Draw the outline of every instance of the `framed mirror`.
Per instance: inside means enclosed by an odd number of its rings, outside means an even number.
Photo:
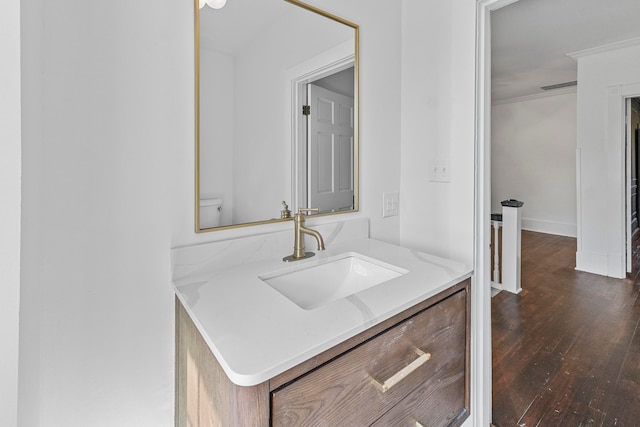
[[[195,223],[196,233],[287,220],[285,202],[292,216],[299,208],[319,208],[320,215],[358,211],[358,163],[359,143],[358,114],[359,30],[357,25],[298,0],[226,0],[195,0],[195,92],[196,130]]]

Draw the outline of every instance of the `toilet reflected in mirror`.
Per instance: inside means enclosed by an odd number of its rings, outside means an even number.
[[[212,228],[222,226],[221,222],[223,206],[223,198],[200,197],[200,223],[202,228]]]

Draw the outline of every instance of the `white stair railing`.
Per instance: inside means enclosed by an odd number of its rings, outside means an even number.
[[[501,218],[499,219],[492,220],[492,226],[494,234],[493,245],[493,251],[494,255],[493,260],[493,275],[492,286],[495,287],[500,285],[501,281],[500,274],[500,246],[499,231],[502,223]]]
[[[523,202],[511,199],[502,202],[502,215],[492,215],[492,223],[494,230],[494,258],[492,287],[498,290],[504,290],[516,294],[522,291],[521,284],[521,209]],[[502,234],[501,245],[499,238],[499,232],[500,224],[502,227]]]

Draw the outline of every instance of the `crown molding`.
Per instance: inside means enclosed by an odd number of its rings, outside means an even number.
[[[503,99],[492,101],[492,105],[497,105],[518,102],[528,101],[538,99],[545,98],[567,94],[577,92],[577,86],[573,86],[567,88],[557,89],[535,94],[530,95],[526,95],[512,98]]]
[[[575,60],[576,60],[582,57],[613,51],[629,47],[640,46],[640,37],[630,39],[621,41],[607,44],[573,52],[565,54]]]
[[[485,8],[489,11],[496,10],[509,5],[518,1],[519,0],[478,0],[478,8]]]

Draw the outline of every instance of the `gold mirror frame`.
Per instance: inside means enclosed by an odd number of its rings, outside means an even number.
[[[292,217],[281,219],[273,219],[201,229],[200,224],[200,179],[201,173],[200,150],[201,146],[200,135],[200,17],[199,0],[194,0],[195,46],[195,175],[195,232],[199,234],[215,231],[282,222],[292,220]],[[354,194],[353,209],[333,212],[315,214],[312,216],[323,216],[357,212],[359,208],[359,153],[360,139],[359,114],[359,26],[349,21],[298,0],[282,0],[288,3],[297,6],[324,17],[353,28],[355,36],[354,67],[354,132],[353,155],[353,170]]]

